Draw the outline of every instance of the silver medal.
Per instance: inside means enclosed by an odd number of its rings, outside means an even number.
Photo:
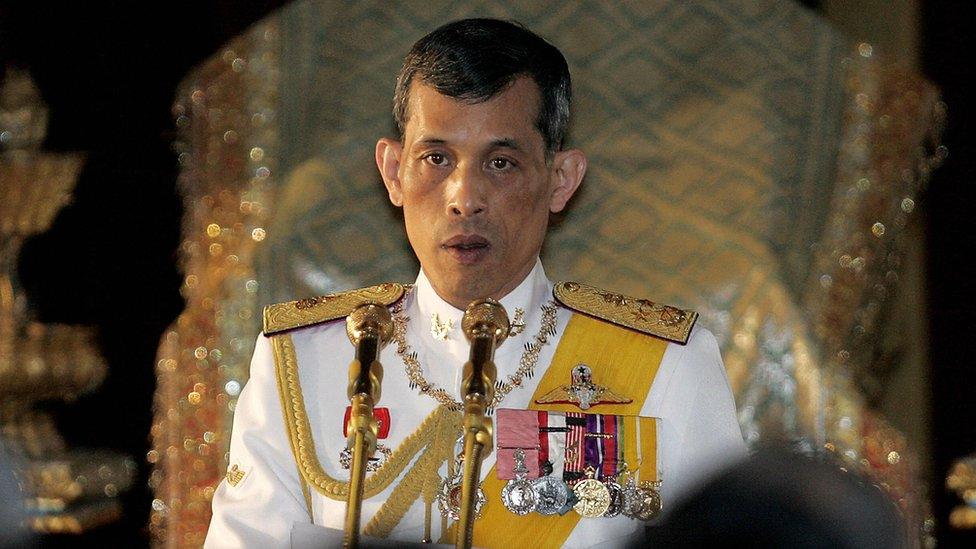
[[[620,495],[621,509],[622,514],[631,518],[637,518],[641,510],[643,503],[643,497],[638,491],[637,485],[634,479],[630,476],[626,481],[622,488]]]
[[[536,479],[533,483],[533,487],[536,497],[536,511],[543,515],[553,515],[558,513],[566,506],[569,496],[569,490],[564,482],[551,476],[546,476]]]
[[[610,494],[610,504],[603,516],[608,517],[614,517],[620,515],[623,508],[623,488],[614,479],[610,479],[604,482]]]
[[[366,464],[366,472],[372,472],[378,471],[386,462],[392,454],[390,448],[381,444],[377,444],[377,451],[374,457],[369,458]],[[351,468],[352,458],[352,452],[347,448],[340,450],[339,459],[340,468],[347,470]]]
[[[521,449],[516,449],[514,453],[515,465],[514,471],[515,479],[509,481],[503,489],[501,495],[504,506],[511,512],[517,515],[526,515],[536,508],[537,499],[532,482],[527,479],[528,470],[525,464],[525,452]]]

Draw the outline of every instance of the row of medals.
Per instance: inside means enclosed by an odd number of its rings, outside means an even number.
[[[638,483],[630,476],[620,485],[619,477],[597,480],[593,467],[587,467],[585,479],[579,481],[573,486],[548,474],[535,479],[527,479],[524,450],[515,449],[515,477],[506,484],[501,493],[502,504],[513,514],[524,515],[534,512],[547,516],[565,514],[572,510],[587,518],[624,516],[645,521],[655,518],[661,512],[660,482],[642,481]],[[445,479],[437,496],[438,505],[442,516],[455,520],[460,517],[461,475],[457,473],[451,478]],[[478,488],[475,514],[479,516],[486,501],[483,491]]]

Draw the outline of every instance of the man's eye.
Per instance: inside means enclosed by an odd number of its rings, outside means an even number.
[[[510,160],[503,158],[496,158],[489,161],[490,167],[496,170],[505,170],[510,168],[514,165]]]
[[[446,164],[446,159],[445,155],[438,153],[431,153],[426,156],[426,160],[432,164],[436,166],[442,166]]]

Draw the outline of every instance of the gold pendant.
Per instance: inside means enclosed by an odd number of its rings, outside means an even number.
[[[235,487],[243,480],[247,473],[247,472],[243,470],[236,463],[230,467],[226,473],[226,480],[230,486]]]

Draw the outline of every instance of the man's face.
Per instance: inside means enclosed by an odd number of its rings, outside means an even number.
[[[411,85],[403,143],[384,139],[377,144],[377,162],[394,205],[403,207],[408,238],[425,272],[439,296],[460,309],[475,299],[490,297],[499,299],[516,287],[532,269],[542,245],[550,213],[562,210],[585,173],[586,160],[580,151],[559,151],[550,166],[546,163],[543,137],[536,126],[541,93],[532,79],[518,78],[509,88],[485,102],[470,104],[440,94],[432,87],[416,82]]]

